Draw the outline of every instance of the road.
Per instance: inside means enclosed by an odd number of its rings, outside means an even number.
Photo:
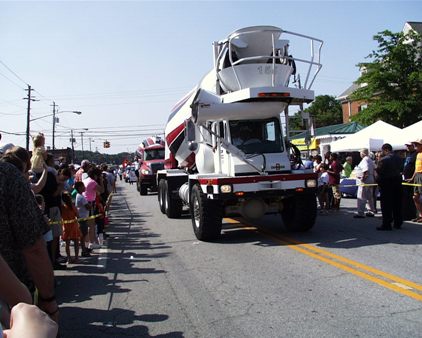
[[[352,219],[357,201],[343,198],[341,211],[318,217],[315,227],[309,233],[291,234],[284,231],[279,216],[269,216],[253,224],[240,220],[226,219],[221,240],[215,243],[199,242],[194,236],[189,214],[180,219],[169,219],[159,211],[156,193],[141,197],[134,186],[119,181],[118,191],[113,200],[107,245],[90,258],[83,258],[80,264],[73,265],[66,271],[57,271],[57,296],[60,302],[61,337],[349,337],[422,337],[422,225],[405,222],[403,229],[390,232],[379,232],[374,229],[380,222],[380,218]]]

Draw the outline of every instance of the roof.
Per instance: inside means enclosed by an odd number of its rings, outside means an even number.
[[[350,94],[351,94],[359,88],[359,85],[354,83],[352,85],[343,92],[337,97],[337,100],[342,100],[347,99]]]
[[[407,23],[406,21],[405,27],[406,25],[406,24],[412,29],[417,32],[417,33],[422,34],[422,22],[416,22],[408,21]],[[403,30],[405,30],[404,28]]]
[[[391,144],[394,150],[398,150],[405,149],[405,144],[400,141],[398,145],[397,142],[402,132],[400,128],[394,126],[380,120],[379,120],[369,126],[353,134],[349,135],[342,139],[331,142],[331,152],[346,152],[357,151],[363,148],[367,148],[370,150],[376,151],[380,150],[382,144],[387,143]]]
[[[341,124],[331,125],[318,128],[315,129],[315,137],[318,137],[326,135],[352,134],[356,133],[356,132],[365,128],[366,127],[356,122],[349,122],[351,123]],[[291,138],[292,139],[296,139],[303,138],[307,136],[307,132],[303,132],[301,133],[296,135]]]

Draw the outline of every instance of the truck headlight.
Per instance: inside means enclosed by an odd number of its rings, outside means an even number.
[[[221,185],[220,188],[221,193],[231,193],[232,191],[232,186],[230,185]]]
[[[142,169],[141,172],[141,174],[146,175],[150,175],[151,173],[151,171],[147,169]]]
[[[314,188],[317,187],[317,181],[314,179],[310,179],[306,180],[306,187],[310,188]]]

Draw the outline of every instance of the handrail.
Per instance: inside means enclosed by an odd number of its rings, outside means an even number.
[[[310,59],[304,59],[286,55],[282,58],[291,61],[286,64],[290,64],[293,62],[304,63],[308,65],[305,81],[303,88],[306,89],[311,89],[317,75],[322,67],[320,62],[320,58],[323,41],[319,39],[306,35],[284,30],[262,29],[264,30],[256,30],[244,32],[240,32],[233,34],[223,41],[218,43],[223,47],[221,47],[216,60],[216,71],[218,80],[221,81],[221,76],[218,74],[222,67],[221,66],[222,58],[225,57],[226,53],[229,53],[228,57],[237,83],[240,89],[243,88],[236,70],[235,66],[249,61],[272,60],[272,86],[275,86],[275,70],[276,60],[281,57],[276,55],[276,41],[274,33],[277,32],[277,33],[291,35],[310,40],[311,44],[311,50]],[[267,32],[265,31],[272,32],[272,55],[261,55],[246,57],[233,61],[232,51],[233,51],[232,45],[232,40],[238,38],[243,35],[252,34],[259,32]],[[311,74],[313,68],[316,67],[314,74]]]

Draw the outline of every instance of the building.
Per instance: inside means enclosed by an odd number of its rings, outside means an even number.
[[[343,123],[347,123],[351,121],[352,116],[356,115],[368,106],[368,103],[364,101],[355,101],[350,98],[351,94],[359,88],[359,85],[354,83],[352,85],[340,94],[337,98],[340,102],[342,106],[343,119]],[[406,34],[412,30],[418,33],[418,34],[422,34],[422,22],[412,22],[408,21],[410,22],[406,22],[402,30],[402,32]],[[361,69],[361,73],[365,71],[365,69]],[[361,84],[360,86],[365,86],[365,84]]]

